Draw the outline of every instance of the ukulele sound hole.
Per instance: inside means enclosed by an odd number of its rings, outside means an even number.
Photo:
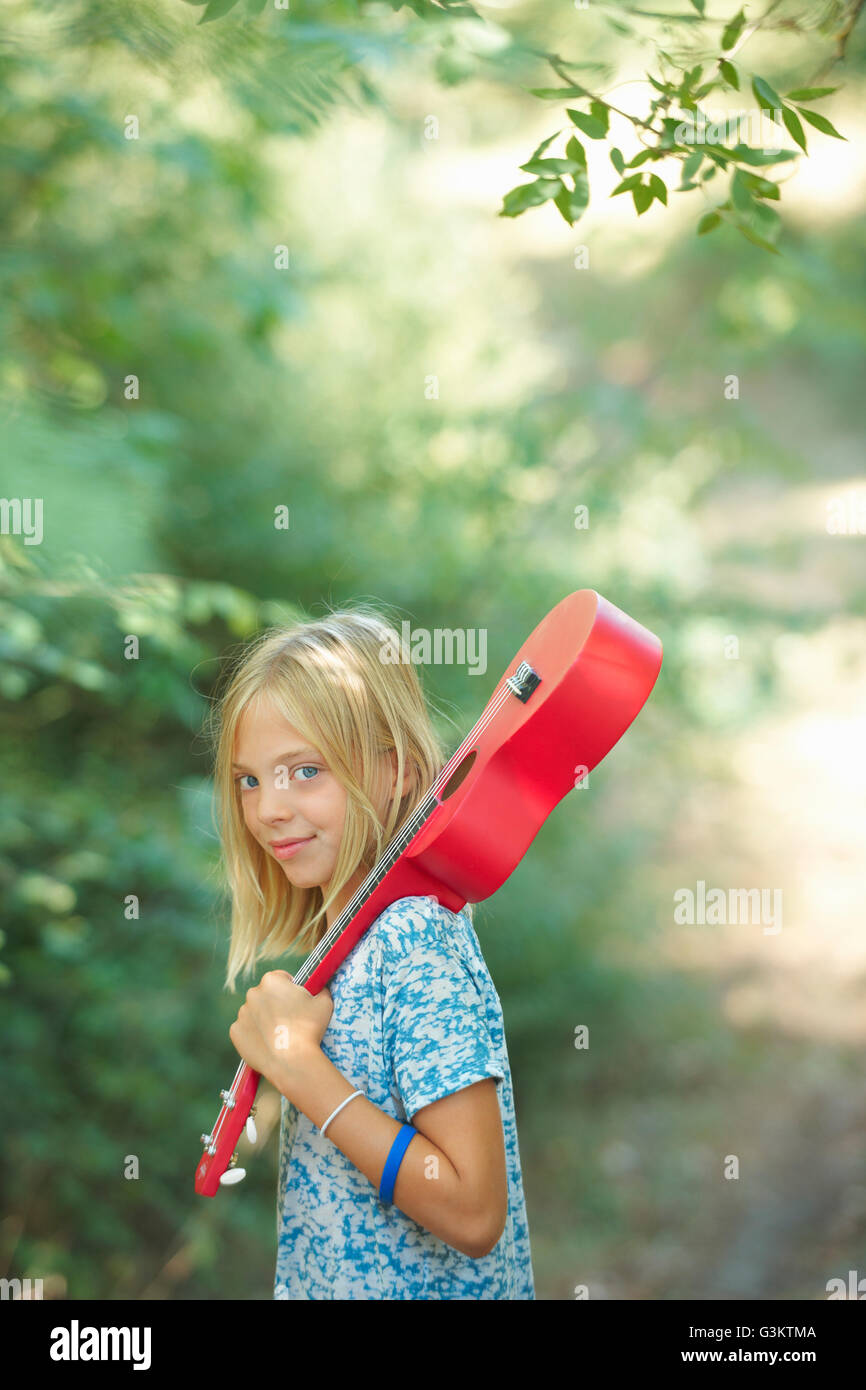
[[[477,750],[472,750],[463,760],[454,771],[442,791],[440,800],[444,802],[459,788],[471,769],[477,755]]]

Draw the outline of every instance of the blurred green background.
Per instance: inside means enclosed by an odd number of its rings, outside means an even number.
[[[828,113],[848,143],[820,137],[785,183],[779,257],[724,229],[696,238],[696,193],[637,217],[599,143],[591,146],[591,208],[571,229],[550,204],[513,220],[496,216],[533,147],[565,121],[525,90],[551,80],[525,50],[532,42],[614,66],[621,84],[641,78],[642,39],[566,6],[496,4],[481,21],[338,3],[205,24],[181,1],[28,5],[3,5],[0,116],[2,497],[43,499],[42,542],[0,535],[0,692],[3,704],[0,858],[4,1099],[0,1276],[43,1278],[45,1298],[271,1298],[274,1272],[277,1096],[268,1090],[246,1183],[211,1202],[193,1195],[193,1169],[237,1060],[227,1033],[243,997],[221,990],[228,937],[202,725],[223,658],[263,625],[360,596],[390,604],[416,627],[486,629],[488,673],[432,664],[419,672],[450,748],[457,747],[525,636],[565,593],[593,587],[663,639],[665,663],[650,702],[616,750],[554,812],[509,882],[475,912],[476,930],[504,1007],[538,1298],[749,1299],[825,1299],[827,1280],[866,1269],[866,935],[863,930],[866,534],[827,529],[836,506],[863,515],[864,147],[862,34],[853,33]],[[676,924],[673,895],[704,880],[708,888],[782,890],[783,926]],[[796,83],[809,65],[780,32],[754,40],[772,72]],[[128,1154],[140,1158],[139,1180],[123,1177]],[[830,46],[815,35],[813,67]]]

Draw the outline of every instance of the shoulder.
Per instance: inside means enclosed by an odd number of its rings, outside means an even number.
[[[387,907],[373,923],[372,933],[385,966],[395,965],[408,956],[431,953],[450,956],[462,953],[468,920],[464,913],[455,913],[446,908],[433,896],[411,896],[399,899]]]

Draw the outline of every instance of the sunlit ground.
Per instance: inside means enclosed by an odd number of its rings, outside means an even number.
[[[766,930],[761,924],[670,926],[661,941],[670,960],[687,969],[712,970],[725,974],[746,960],[753,969],[748,981],[731,985],[725,994],[725,1014],[735,1026],[760,1023],[803,1037],[858,1044],[866,1038],[866,901],[863,894],[866,859],[866,790],[862,773],[866,733],[866,620],[840,617],[815,637],[786,637],[775,644],[795,712],[756,723],[726,745],[738,783],[718,799],[697,784],[688,789],[670,847],[671,862],[658,877],[670,876],[673,864],[706,864],[706,886],[782,889],[782,930]],[[723,660],[717,678],[725,680]]]

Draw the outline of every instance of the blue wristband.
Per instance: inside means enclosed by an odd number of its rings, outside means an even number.
[[[385,1164],[380,1183],[379,1192],[380,1200],[384,1203],[391,1203],[397,1174],[405,1152],[412,1139],[418,1132],[410,1124],[405,1123],[395,1138]]]

